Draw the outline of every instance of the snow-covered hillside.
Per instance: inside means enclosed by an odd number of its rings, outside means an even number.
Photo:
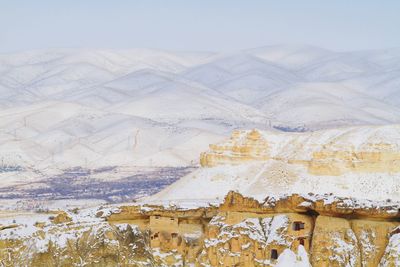
[[[280,196],[293,193],[304,194],[332,194],[336,196],[353,197],[360,199],[378,200],[383,201],[387,199],[400,200],[399,192],[400,188],[400,125],[388,125],[384,126],[365,126],[347,127],[303,133],[286,133],[274,131],[236,131],[231,138],[219,144],[211,146],[209,151],[203,154],[203,167],[186,176],[146,201],[178,201],[201,200],[201,202],[220,200],[231,190],[262,200],[267,196]]]
[[[14,170],[32,169],[50,173],[56,170],[79,166],[87,168],[100,168],[106,166],[184,166],[197,164],[199,153],[237,128],[252,128],[267,129],[273,127],[289,130],[310,130],[348,125],[400,123],[400,83],[397,75],[400,70],[400,49],[340,53],[309,46],[270,46],[230,53],[206,53],[174,52],[143,49],[115,50],[60,49],[31,51],[0,55],[0,156],[2,168],[7,170],[7,177],[25,177]],[[41,176],[33,170],[30,177]]]

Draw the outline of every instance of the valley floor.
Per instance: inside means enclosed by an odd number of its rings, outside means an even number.
[[[130,167],[111,167],[99,169],[72,168],[64,170],[59,174],[51,176],[45,176],[30,182],[8,186],[0,187],[0,206],[7,209],[26,210],[37,210],[50,209],[59,207],[71,206],[88,206],[101,203],[117,203],[130,201],[157,193],[182,177],[196,169],[196,167],[187,166],[189,167],[156,167],[138,168]]]

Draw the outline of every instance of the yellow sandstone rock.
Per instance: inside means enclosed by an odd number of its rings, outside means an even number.
[[[50,220],[55,224],[57,224],[71,222],[72,220],[71,218],[66,212],[62,211],[63,212],[59,212],[55,217],[51,217]]]
[[[124,206],[110,210],[105,209],[93,210],[91,217],[82,217],[82,221],[65,220],[69,215],[62,212],[57,222],[64,221],[68,223],[42,224],[31,235],[23,236],[27,228],[20,226],[0,229],[0,262],[5,266],[164,266],[275,266],[279,257],[289,250],[296,254],[304,248],[313,267],[340,266],[399,266],[400,256],[400,224],[397,204],[386,203],[382,206],[365,203],[361,205],[353,199],[314,195],[302,196],[296,194],[277,199],[268,197],[263,203],[235,192],[230,192],[219,207],[206,207],[190,209],[182,209],[175,207],[151,206]],[[104,216],[100,217],[96,216],[100,210]]]
[[[272,160],[281,161],[287,164],[296,164],[305,166],[310,174],[317,175],[331,175],[335,176],[350,172],[378,172],[395,173],[400,172],[400,151],[397,147],[387,143],[369,141],[357,149],[351,143],[348,139],[349,145],[341,145],[332,141],[325,143],[316,137],[318,133],[290,133],[263,132],[256,130],[249,131],[234,131],[230,139],[221,143],[210,145],[209,151],[202,153],[200,157],[201,166],[206,167],[210,167],[227,164],[235,165],[252,161],[265,161]],[[277,143],[276,139],[284,140]],[[282,143],[287,144],[282,147]]]

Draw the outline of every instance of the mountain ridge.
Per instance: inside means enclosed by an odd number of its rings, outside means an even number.
[[[227,53],[174,52],[143,49],[122,50],[92,49],[56,49],[0,54],[0,119],[0,158],[7,159],[7,164],[18,165],[22,168],[35,165],[52,173],[64,168],[83,166],[97,168],[129,164],[140,166],[168,167],[194,165],[198,162],[197,155],[206,149],[208,144],[221,140],[235,129],[252,129],[269,130],[274,128],[289,131],[308,131],[345,126],[400,123],[400,99],[397,95],[397,80],[395,75],[400,68],[400,55],[398,49],[352,52],[336,52],[309,46],[270,46]],[[21,172],[10,176],[23,176]]]

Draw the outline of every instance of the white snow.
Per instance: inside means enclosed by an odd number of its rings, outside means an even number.
[[[379,266],[382,267],[396,266],[400,266],[400,234],[396,234],[392,235],[389,240],[389,242],[385,250],[384,256],[382,258]]]
[[[208,144],[221,140],[236,128],[248,129],[253,128],[267,129],[273,126],[292,128],[319,129],[348,125],[400,123],[399,69],[400,63],[399,49],[353,52],[336,52],[309,46],[287,46],[270,46],[229,53],[200,53],[163,51],[146,49],[114,50],[82,49],[57,49],[20,52],[0,55],[0,163],[21,166],[23,170],[12,173],[1,173],[2,187],[40,180],[37,170],[44,174],[53,174],[64,168],[83,166],[90,168],[109,166],[182,166],[198,164],[198,153],[207,149]],[[399,138],[389,132],[381,132],[392,138]]]
[[[309,261],[307,252],[306,251],[303,246],[300,245],[298,248],[298,254],[296,255],[293,251],[289,249],[285,249],[280,256],[279,256],[276,264],[275,267],[311,267],[311,265]]]
[[[377,151],[380,144],[388,144],[388,151],[400,151],[400,125],[387,125],[383,126],[368,126],[346,127],[302,133],[286,133],[269,131],[261,132],[268,145],[268,155],[272,158],[278,158],[265,161],[251,161],[236,165],[222,164],[215,167],[201,168],[182,178],[174,184],[168,187],[159,193],[148,199],[152,201],[180,200],[197,199],[204,201],[204,199],[221,200],[231,190],[237,191],[247,196],[251,196],[261,201],[267,196],[279,196],[293,193],[306,194],[310,193],[327,195],[323,201],[327,204],[335,200],[335,196],[382,201],[389,199],[399,201],[400,197],[398,193],[400,189],[400,173],[380,172],[355,172],[349,171],[337,176],[321,175],[315,175],[308,172],[307,166],[299,164],[287,164],[288,160],[311,160],[314,152],[326,149],[334,151],[340,150],[349,151]],[[249,131],[242,131],[238,139],[238,146],[242,135],[243,139]],[[228,150],[225,155],[230,155]]]

